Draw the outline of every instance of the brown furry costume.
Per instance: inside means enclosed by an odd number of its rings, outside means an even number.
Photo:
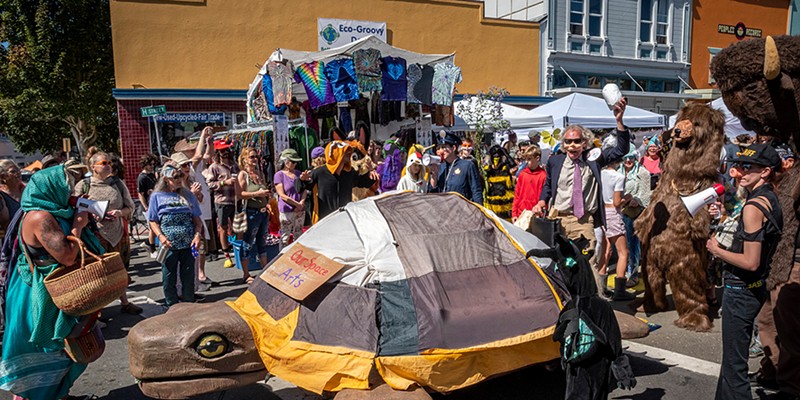
[[[667,309],[666,280],[670,282],[675,305],[680,318],[674,322],[679,327],[699,331],[707,331],[713,326],[707,314],[708,307],[705,295],[707,254],[706,243],[709,237],[710,217],[705,208],[692,217],[681,200],[681,196],[693,194],[710,187],[718,181],[719,156],[723,143],[725,118],[721,112],[701,104],[689,104],[680,111],[673,132],[673,145],[664,163],[663,172],[650,204],[635,224],[636,232],[642,243],[642,270],[645,277],[645,311],[663,311]]]

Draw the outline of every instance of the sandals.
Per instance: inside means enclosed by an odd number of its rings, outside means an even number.
[[[198,281],[201,283],[209,285],[213,285],[217,283],[217,282],[214,281],[207,277],[205,279]]]
[[[253,283],[255,281],[255,277],[251,276],[246,277],[248,278],[243,278],[242,284],[243,283],[249,285]]]

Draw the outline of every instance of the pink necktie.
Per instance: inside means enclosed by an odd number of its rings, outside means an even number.
[[[584,216],[584,204],[582,182],[581,169],[578,160],[574,160],[573,188],[572,199],[573,213],[575,217],[579,219]]]

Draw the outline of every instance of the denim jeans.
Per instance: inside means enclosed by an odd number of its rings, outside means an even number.
[[[266,240],[266,234],[268,234],[268,214],[262,212],[256,209],[247,209],[248,223],[247,230],[244,236],[243,241],[249,245],[249,250],[243,255],[249,256],[250,252],[256,251],[257,256],[266,255],[267,251]]]
[[[748,377],[748,367],[749,349],[752,337],[754,322],[766,298],[767,292],[764,284],[760,288],[748,289],[744,287],[730,286],[726,284],[723,295],[722,306],[722,333],[723,353],[720,374],[717,386],[715,400],[752,400],[751,389]]]
[[[639,238],[635,235],[634,224],[634,220],[623,213],[622,217],[625,228],[625,234],[628,246],[629,254],[628,259],[627,272],[629,276],[633,276],[637,271],[640,264],[641,250]]]
[[[178,276],[180,276],[182,288],[182,300],[186,302],[194,302],[195,264],[195,260],[191,252],[191,248],[178,250],[170,249],[162,265],[162,283],[166,305],[171,306],[179,302],[176,285]]]

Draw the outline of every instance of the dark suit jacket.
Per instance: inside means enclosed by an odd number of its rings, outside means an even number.
[[[630,146],[630,131],[617,131],[615,130],[611,133],[617,135],[617,144],[615,147],[606,149],[602,151],[600,157],[594,161],[588,161],[586,158],[589,150],[584,151],[582,158],[589,167],[598,184],[597,199],[596,198],[597,210],[593,215],[595,227],[605,226],[605,220],[604,205],[602,199],[602,185],[600,169],[611,163],[615,162],[621,159],[628,153]],[[555,196],[560,175],[566,156],[565,152],[551,155],[546,164],[546,180],[539,199],[549,204],[551,197]]]

